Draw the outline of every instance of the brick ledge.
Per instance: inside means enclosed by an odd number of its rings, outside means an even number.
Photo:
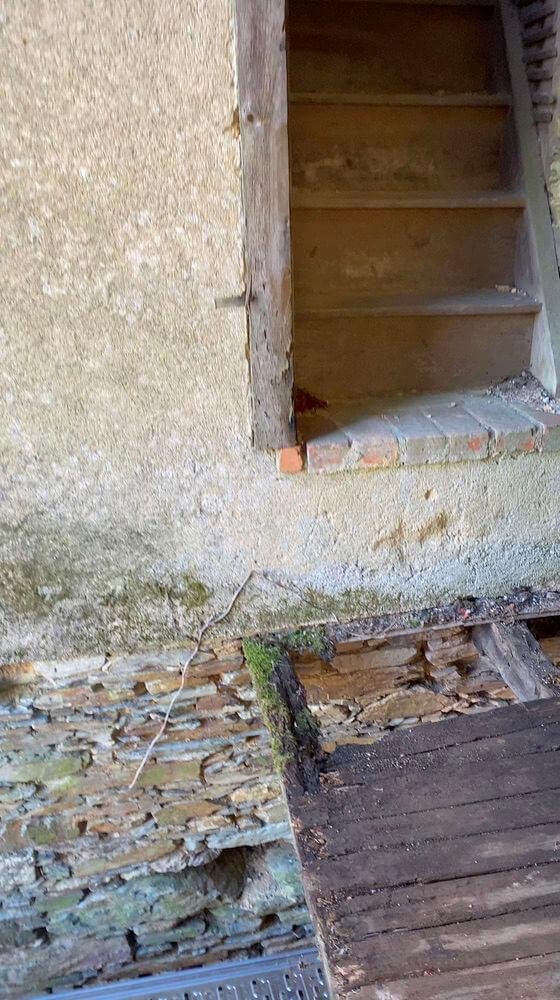
[[[371,400],[359,407],[334,409],[301,417],[299,423],[306,444],[279,452],[279,469],[284,473],[300,472],[306,467],[309,473],[324,473],[475,460],[531,453],[560,451],[560,414],[530,407],[527,403],[480,390],[466,393],[417,396],[403,400]]]

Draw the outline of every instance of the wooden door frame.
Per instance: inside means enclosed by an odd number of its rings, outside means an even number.
[[[248,330],[253,445],[261,449],[278,449],[295,444],[296,437],[293,395],[293,334],[287,60],[286,53],[286,12],[288,0],[234,0],[237,41],[237,56],[243,192],[246,307]],[[531,234],[535,288],[530,290],[543,301],[543,310],[536,325],[531,362],[532,371],[553,396],[560,391],[560,282],[549,206],[531,108],[531,98],[523,61],[520,30],[511,0],[500,0],[505,33],[521,159],[528,199],[527,220]]]
[[[261,449],[277,449],[295,444],[295,425],[293,401],[291,238],[290,233],[290,194],[286,41],[286,0],[235,0],[245,242],[245,278],[252,408],[252,434],[254,446]]]

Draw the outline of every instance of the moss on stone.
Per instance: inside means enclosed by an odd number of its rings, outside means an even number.
[[[138,782],[141,787],[166,787],[174,785],[181,787],[184,782],[198,782],[200,775],[200,764],[198,760],[192,761],[173,761],[157,763],[144,769],[139,777]]]
[[[71,591],[67,581],[71,578],[71,573],[60,574],[50,566],[23,560],[13,563],[0,561],[0,590],[2,604],[21,614],[33,614],[40,616],[49,614],[56,603],[70,597]]]
[[[45,897],[38,905],[39,911],[48,914],[53,914],[74,908],[81,900],[83,896],[83,890],[74,891]]]
[[[290,760],[294,759],[296,747],[294,738],[290,731],[290,718],[289,711],[272,683],[273,671],[285,653],[280,646],[266,643],[255,639],[244,640],[243,649],[247,665],[250,672],[261,709],[270,734],[273,763],[276,770],[281,774]]]
[[[330,649],[325,625],[317,625],[303,627],[286,633],[281,639],[283,646],[289,651],[297,654],[312,653],[322,660],[329,660],[332,654]]]
[[[205,604],[212,597],[212,592],[205,584],[190,573],[185,573],[175,577],[171,577],[167,580],[161,580],[151,577],[143,578],[127,577],[112,591],[103,596],[101,603],[112,608],[117,608],[120,614],[126,611],[127,606],[131,608],[146,608],[147,604],[166,602],[170,599],[179,602],[185,610],[193,610]]]
[[[38,757],[30,761],[21,763],[5,764],[0,773],[0,780],[8,784],[23,783],[29,783],[43,785],[57,782],[77,774],[84,766],[83,756],[68,754],[57,758]]]
[[[209,600],[212,595],[212,591],[200,580],[188,573],[184,573],[179,585],[175,588],[171,588],[170,594],[178,599],[182,604],[190,609],[194,609],[203,605]]]
[[[302,591],[302,599],[297,602],[285,600],[275,606],[252,609],[250,617],[236,619],[239,635],[251,631],[263,635],[274,635],[275,641],[282,642],[283,638],[293,636],[297,637],[302,633],[321,631],[325,634],[329,623],[346,622],[363,617],[370,617],[378,614],[403,611],[403,607],[395,594],[374,588],[364,587],[349,588],[333,594],[309,586]],[[297,646],[290,646],[294,652],[298,652]]]

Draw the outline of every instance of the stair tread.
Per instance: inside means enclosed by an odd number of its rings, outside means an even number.
[[[296,91],[290,93],[289,99],[291,103],[342,104],[368,104],[386,106],[412,105],[417,106],[502,106],[509,107],[511,103],[511,95],[505,92],[439,93],[376,93],[342,92]]]
[[[296,300],[296,316],[313,316],[327,318],[363,316],[434,315],[467,315],[532,314],[538,313],[542,307],[540,303],[529,295],[516,289],[493,288],[440,296],[422,295],[377,296],[366,299],[357,296],[349,297],[347,301],[336,305],[305,307],[299,307]]]
[[[467,208],[524,208],[526,199],[523,194],[518,192],[494,191],[460,193],[420,192],[416,193],[384,192],[353,192],[309,191],[302,189],[293,189],[291,198],[292,207],[296,209],[340,209],[440,208],[444,209]]]

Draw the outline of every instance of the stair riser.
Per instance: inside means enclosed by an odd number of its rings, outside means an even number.
[[[351,192],[467,192],[499,189],[501,181],[501,152],[507,108],[441,107],[384,107],[349,105],[292,104],[290,111],[291,161],[293,187],[306,191]]]
[[[389,317],[334,320],[298,320],[295,333],[296,384],[324,401],[346,400],[371,395],[387,395],[400,392],[434,392],[489,385],[529,367],[534,316],[518,316],[416,317]]]
[[[491,83],[491,13],[488,8],[430,7],[428,16],[426,10],[415,6],[340,3],[332,0],[309,3],[305,0],[292,0],[290,8],[290,90],[302,91],[402,93],[447,91],[456,92],[485,91]]]
[[[295,210],[292,216],[292,229],[296,311],[324,306],[335,307],[353,295],[360,297],[409,293],[436,294],[514,284],[514,260],[516,235],[521,213],[515,209],[380,209],[339,210]]]

